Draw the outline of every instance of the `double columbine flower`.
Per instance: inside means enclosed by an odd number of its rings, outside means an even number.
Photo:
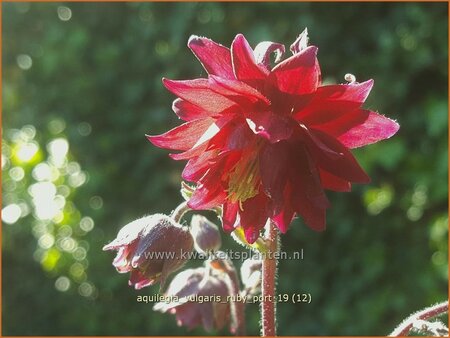
[[[188,204],[193,209],[208,209],[223,205],[223,228],[230,232],[240,225],[244,229],[247,242],[254,243],[268,219],[272,220],[282,233],[286,232],[294,216],[299,214],[308,226],[319,231],[325,229],[325,211],[330,206],[323,190],[349,191],[352,183],[368,183],[369,178],[348,150],[389,138],[397,132],[399,125],[394,121],[362,107],[373,85],[373,79],[365,82],[322,86],[316,46],[307,46],[306,29],[291,46],[292,56],[280,62],[285,49],[281,43],[261,42],[253,50],[243,35],[237,35],[229,49],[206,38],[193,36],[189,40],[188,45],[208,73],[208,78],[180,81],[163,79],[164,86],[178,97],[173,104],[173,110],[185,123],[159,136],[147,136],[155,146],[183,152],[170,155],[174,160],[188,160],[182,175],[185,180],[197,183],[197,187]],[[270,55],[276,53],[275,67],[271,66]]]

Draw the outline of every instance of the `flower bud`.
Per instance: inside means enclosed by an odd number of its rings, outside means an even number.
[[[251,258],[244,261],[240,269],[241,277],[243,283],[246,291],[251,294],[255,294],[259,292],[261,287],[262,267],[262,261],[258,259],[253,259]]]
[[[188,254],[193,250],[193,240],[191,234],[179,224],[169,217],[162,214],[149,215],[129,223],[118,232],[117,238],[103,248],[103,250],[117,250],[118,252],[113,264],[119,273],[131,272],[129,283],[137,289],[159,282],[163,285],[168,275],[182,267],[189,258]]]
[[[208,331],[222,329],[230,320],[230,304],[225,300],[228,293],[227,287],[220,275],[214,276],[209,274],[206,268],[201,267],[196,269],[188,269],[177,274],[171,282],[165,294],[166,298],[172,300],[168,302],[161,302],[154,305],[153,310],[165,313],[168,312],[175,315],[178,326],[185,326],[191,329],[201,325]]]
[[[194,246],[197,251],[205,254],[217,251],[221,246],[221,240],[220,233],[218,228],[213,222],[209,221],[206,217],[199,215],[193,215],[191,222],[190,231],[194,239]]]

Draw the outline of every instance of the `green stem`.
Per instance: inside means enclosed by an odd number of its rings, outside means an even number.
[[[262,260],[262,290],[261,313],[261,320],[262,330],[261,334],[263,337],[272,336],[276,336],[276,320],[275,316],[276,310],[276,285],[277,265],[277,261],[279,246],[279,240],[278,231],[274,223],[270,221],[266,224],[265,238],[267,245],[267,251]]]

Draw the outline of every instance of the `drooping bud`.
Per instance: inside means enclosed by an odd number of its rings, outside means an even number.
[[[169,217],[162,214],[154,214],[156,215],[146,216],[129,223],[120,230],[115,240],[103,247],[103,250],[117,250],[118,252],[113,264],[119,273],[131,272],[129,283],[137,289],[159,282],[163,285],[168,275],[182,267],[188,259],[187,253],[191,252],[193,248],[193,239],[189,231]]]
[[[245,287],[245,290],[250,294],[255,294],[259,292],[261,287],[262,267],[262,261],[258,259],[248,258],[250,259],[245,260],[242,265],[240,271],[241,275],[241,279]]]
[[[196,250],[200,253],[206,254],[217,251],[221,246],[221,238],[219,230],[216,224],[210,221],[206,217],[199,215],[193,215],[191,222],[190,231],[194,239],[194,246]]]
[[[230,320],[230,305],[226,300],[228,293],[227,286],[220,275],[210,275],[206,269],[202,267],[195,269],[188,269],[177,274],[171,282],[165,294],[166,298],[172,300],[169,302],[161,302],[154,305],[153,310],[165,313],[168,312],[175,315],[179,326],[185,326],[191,329],[201,325],[208,331],[222,329]]]

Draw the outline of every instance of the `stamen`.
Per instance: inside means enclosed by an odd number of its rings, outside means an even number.
[[[228,198],[234,203],[239,202],[240,209],[243,210],[242,202],[255,196],[258,194],[258,186],[260,178],[258,172],[259,168],[258,159],[258,150],[253,148],[251,154],[243,154],[242,158],[235,166],[229,176]]]

